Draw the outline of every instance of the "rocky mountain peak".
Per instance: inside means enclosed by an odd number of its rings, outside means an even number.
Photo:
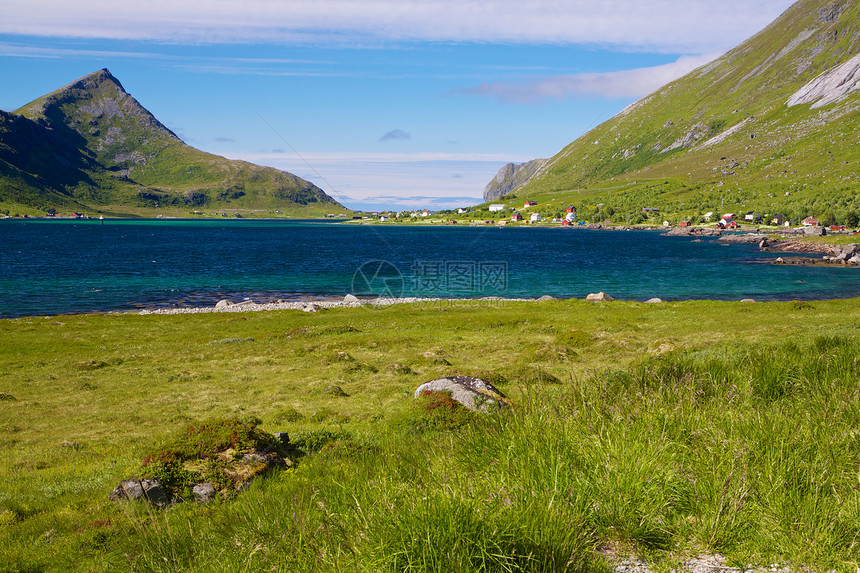
[[[120,133],[150,140],[154,137],[179,142],[179,138],[125,90],[121,83],[105,68],[80,78],[20,108],[17,113],[57,129],[70,128],[77,132],[100,149],[112,146]]]

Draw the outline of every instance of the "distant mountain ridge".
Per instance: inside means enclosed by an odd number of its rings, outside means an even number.
[[[217,210],[268,216],[278,211],[298,215],[345,209],[315,185],[290,173],[206,153],[187,145],[131,96],[106,68],[79,79],[10,113],[0,111],[0,205],[48,210],[86,209],[126,215],[186,214],[191,210]]]
[[[762,31],[714,61],[669,84],[633,104],[562,149],[516,192],[534,199],[567,201],[574,199],[584,206],[606,205],[629,217],[647,206],[689,217],[721,209],[781,213],[794,217],[832,213],[836,219],[850,211],[860,212],[860,55],[860,0],[799,0]]]

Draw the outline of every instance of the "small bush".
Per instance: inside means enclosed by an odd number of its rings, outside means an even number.
[[[262,422],[257,417],[244,418],[212,419],[187,427],[162,449],[147,456],[143,462],[143,477],[158,480],[172,497],[189,497],[189,489],[193,484],[208,481],[223,491],[234,479],[225,471],[230,463],[249,451],[271,451],[280,449],[283,445],[278,438],[256,427]]]
[[[556,376],[539,367],[521,367],[515,371],[514,377],[523,382],[537,384],[560,384],[561,382]]]
[[[350,459],[356,457],[369,450],[367,445],[350,438],[345,439],[335,439],[328,442],[320,448],[319,453],[324,456],[335,459]]]
[[[328,385],[324,391],[325,394],[330,395],[336,397],[350,397],[340,386],[334,385]]]
[[[291,407],[287,407],[279,410],[272,414],[271,419],[274,424],[277,424],[285,422],[291,422],[291,423],[300,421],[305,417],[302,413]]]
[[[394,363],[388,366],[388,370],[389,370],[397,374],[406,375],[414,374],[415,372],[407,365],[399,363]]]
[[[315,423],[319,423],[323,422],[332,416],[335,412],[330,409],[324,407],[309,417],[309,421]]]
[[[453,399],[450,392],[444,391],[432,391],[426,390],[419,395],[417,409],[411,421],[411,430],[415,432],[455,430],[471,424],[477,419],[477,415],[461,404]]]
[[[334,431],[326,429],[320,429],[310,431],[298,432],[291,436],[291,444],[301,450],[308,452],[319,452],[327,444],[334,441],[343,441],[352,439],[349,432],[341,430]]]
[[[496,387],[503,385],[508,384],[509,380],[503,375],[497,372],[491,371],[480,371],[471,375],[482,380]]]

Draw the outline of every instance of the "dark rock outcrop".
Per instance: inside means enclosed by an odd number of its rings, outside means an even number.
[[[127,499],[136,500],[144,500],[155,506],[162,507],[167,506],[171,502],[164,487],[157,480],[139,479],[128,479],[123,481],[109,494],[109,499],[113,501],[119,501]]]

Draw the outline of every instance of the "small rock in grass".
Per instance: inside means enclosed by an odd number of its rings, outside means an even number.
[[[741,301],[739,302],[746,303],[753,303],[757,302],[753,299],[749,298],[744,298],[746,299],[741,299]]]
[[[325,393],[337,397],[350,397],[340,386],[334,385],[330,385],[325,389]]]
[[[549,295],[544,295],[536,299],[536,301],[541,302],[546,301],[555,300],[555,298]]]
[[[402,375],[414,374],[413,370],[407,365],[400,363],[395,363],[388,366],[388,369],[397,374],[404,374]]]
[[[498,389],[491,384],[481,379],[469,376],[450,376],[431,381],[420,385],[415,392],[415,398],[419,398],[424,391],[436,392],[451,392],[451,398],[471,410],[486,412],[497,410],[512,404]]]
[[[587,295],[586,299],[587,301],[596,302],[613,301],[614,298],[607,294],[603,292],[597,293],[591,293]]]
[[[214,485],[208,482],[196,484],[192,488],[192,493],[196,502],[200,504],[210,503],[215,498],[216,492]]]
[[[348,294],[344,297],[343,301],[345,304],[350,305],[360,304],[360,300],[355,296],[351,294]]]
[[[227,299],[222,299],[216,303],[215,308],[218,309],[225,308],[233,305],[232,301],[231,301]]]
[[[147,480],[130,479],[124,480],[109,494],[109,499],[113,501],[118,501],[126,499],[130,499],[135,500],[142,499],[156,506],[161,507],[168,505],[170,501],[164,488],[157,480]]]
[[[645,301],[646,304],[651,304],[662,303],[663,301],[662,299],[658,298],[654,297],[656,298],[652,298]]]

